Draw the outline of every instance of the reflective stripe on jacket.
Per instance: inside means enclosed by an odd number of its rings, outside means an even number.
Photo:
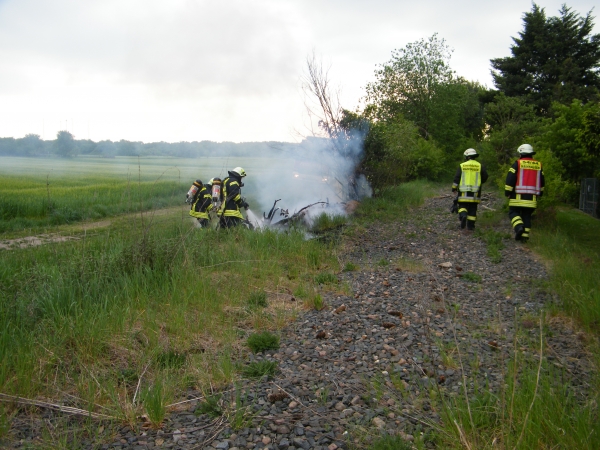
[[[543,196],[545,183],[543,170],[540,162],[532,159],[531,157],[523,157],[518,160],[512,165],[507,174],[505,185],[505,194],[509,199],[509,206],[518,207],[537,208],[537,198]]]
[[[461,164],[460,164],[455,175],[452,187],[453,191],[459,190],[458,202],[480,203],[480,200],[482,184],[487,181],[488,175],[484,166],[475,160],[469,160]]]
[[[474,160],[470,160],[460,164],[462,172],[460,182],[458,188],[460,192],[478,192],[481,187],[481,164]]]
[[[191,216],[200,219],[209,219],[209,212],[213,207],[211,194],[204,185],[197,193],[195,200],[191,207],[189,214]]]
[[[222,203],[220,211],[219,210],[220,215],[227,217],[237,217],[243,220],[243,216],[240,210],[240,206],[242,202],[240,182],[236,178],[228,177],[222,183],[221,195]]]

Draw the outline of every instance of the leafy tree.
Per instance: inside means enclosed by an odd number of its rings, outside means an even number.
[[[563,105],[555,103],[553,107],[555,117],[551,120],[547,119],[543,130],[538,140],[540,147],[549,149],[561,163],[564,169],[564,178],[575,183],[579,183],[581,178],[594,176],[600,166],[600,154],[595,152],[594,142],[589,120],[594,114],[598,114],[598,105],[590,103],[585,104],[575,99],[570,105]],[[588,132],[586,134],[586,124]]]
[[[444,167],[444,152],[431,140],[426,140],[420,136],[417,126],[400,115],[393,119],[373,123],[365,140],[365,156],[361,165],[361,169],[366,175],[373,188],[377,189],[389,185],[395,185],[410,180],[420,178],[436,179],[441,173]]]
[[[34,156],[42,153],[43,146],[43,142],[38,134],[27,134],[23,139],[19,139],[21,146],[20,153],[24,156]]]
[[[600,104],[594,104],[583,113],[582,121],[583,123],[583,128],[579,130],[577,136],[579,141],[585,146],[588,153],[597,157],[600,156]]]
[[[478,100],[478,91],[482,89],[479,85],[456,77],[449,64],[451,52],[444,39],[439,39],[435,33],[432,37],[408,44],[405,48],[393,51],[391,60],[384,64],[375,73],[376,81],[367,85],[365,115],[373,120],[394,121],[400,115],[414,123],[422,137],[442,143],[448,154],[456,150],[465,136],[476,135],[480,136],[483,128],[482,109]]]
[[[523,143],[540,132],[541,126],[541,121],[536,115],[533,106],[526,104],[524,99],[520,97],[508,97],[502,93],[495,96],[495,101],[486,105],[484,118],[485,122],[488,126],[487,135],[487,140],[494,150],[499,164],[505,164],[511,161],[516,155],[516,149]]]
[[[534,3],[531,12],[525,13],[523,20],[523,31],[519,32],[519,38],[513,38],[514,43],[511,47],[512,56],[491,60],[495,85],[503,93],[510,97],[522,96],[533,106],[539,115],[549,115],[552,103],[556,101],[567,105],[576,98],[584,102],[590,101],[597,96],[600,85],[600,75],[598,71],[600,60],[600,34],[592,34],[594,22],[590,11],[584,18],[563,4],[558,17],[546,17],[545,10]]]
[[[55,142],[55,149],[57,155],[63,157],[71,157],[75,155],[76,151],[76,146],[75,142],[74,137],[70,132],[64,130],[57,133],[57,138]]]

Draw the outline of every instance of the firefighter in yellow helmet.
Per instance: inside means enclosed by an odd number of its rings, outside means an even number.
[[[515,233],[515,239],[525,242],[529,239],[531,227],[531,217],[537,206],[537,199],[543,195],[545,182],[541,162],[534,160],[533,156],[535,153],[531,145],[527,144],[523,144],[516,150],[521,157],[512,165],[507,174],[505,185],[505,194],[509,199],[509,217]]]
[[[221,190],[221,206],[219,212],[220,220],[219,225],[223,228],[227,228],[236,226],[240,224],[244,218],[240,210],[241,207],[248,209],[249,206],[241,196],[242,178],[246,176],[245,170],[241,167],[237,167],[228,172],[229,176],[223,180]]]
[[[458,192],[458,210],[461,229],[474,230],[476,220],[477,208],[480,201],[482,184],[486,182],[488,178],[488,174],[484,166],[475,159],[479,156],[475,149],[469,148],[464,152],[465,162],[459,165],[452,186],[452,192]]]
[[[211,194],[201,180],[196,180],[193,184],[188,194],[186,202],[191,203],[189,215],[197,219],[198,227],[205,228],[210,226],[209,213],[212,210],[213,206]]]

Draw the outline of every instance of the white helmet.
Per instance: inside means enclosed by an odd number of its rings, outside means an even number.
[[[468,148],[470,149],[465,150],[464,154],[465,158],[469,158],[469,157],[473,158],[479,156],[476,150],[472,148]]]
[[[246,174],[245,170],[241,167],[236,167],[231,171],[237,174],[241,177],[245,177],[246,175]]]
[[[532,146],[528,144],[522,144],[522,145],[518,147],[517,151],[520,155],[524,156],[525,155],[532,155],[535,153]]]

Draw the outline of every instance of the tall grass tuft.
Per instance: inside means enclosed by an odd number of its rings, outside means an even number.
[[[160,428],[165,418],[166,412],[166,408],[165,389],[162,382],[158,380],[145,390],[142,396],[142,401],[147,415],[150,422],[154,428]]]

